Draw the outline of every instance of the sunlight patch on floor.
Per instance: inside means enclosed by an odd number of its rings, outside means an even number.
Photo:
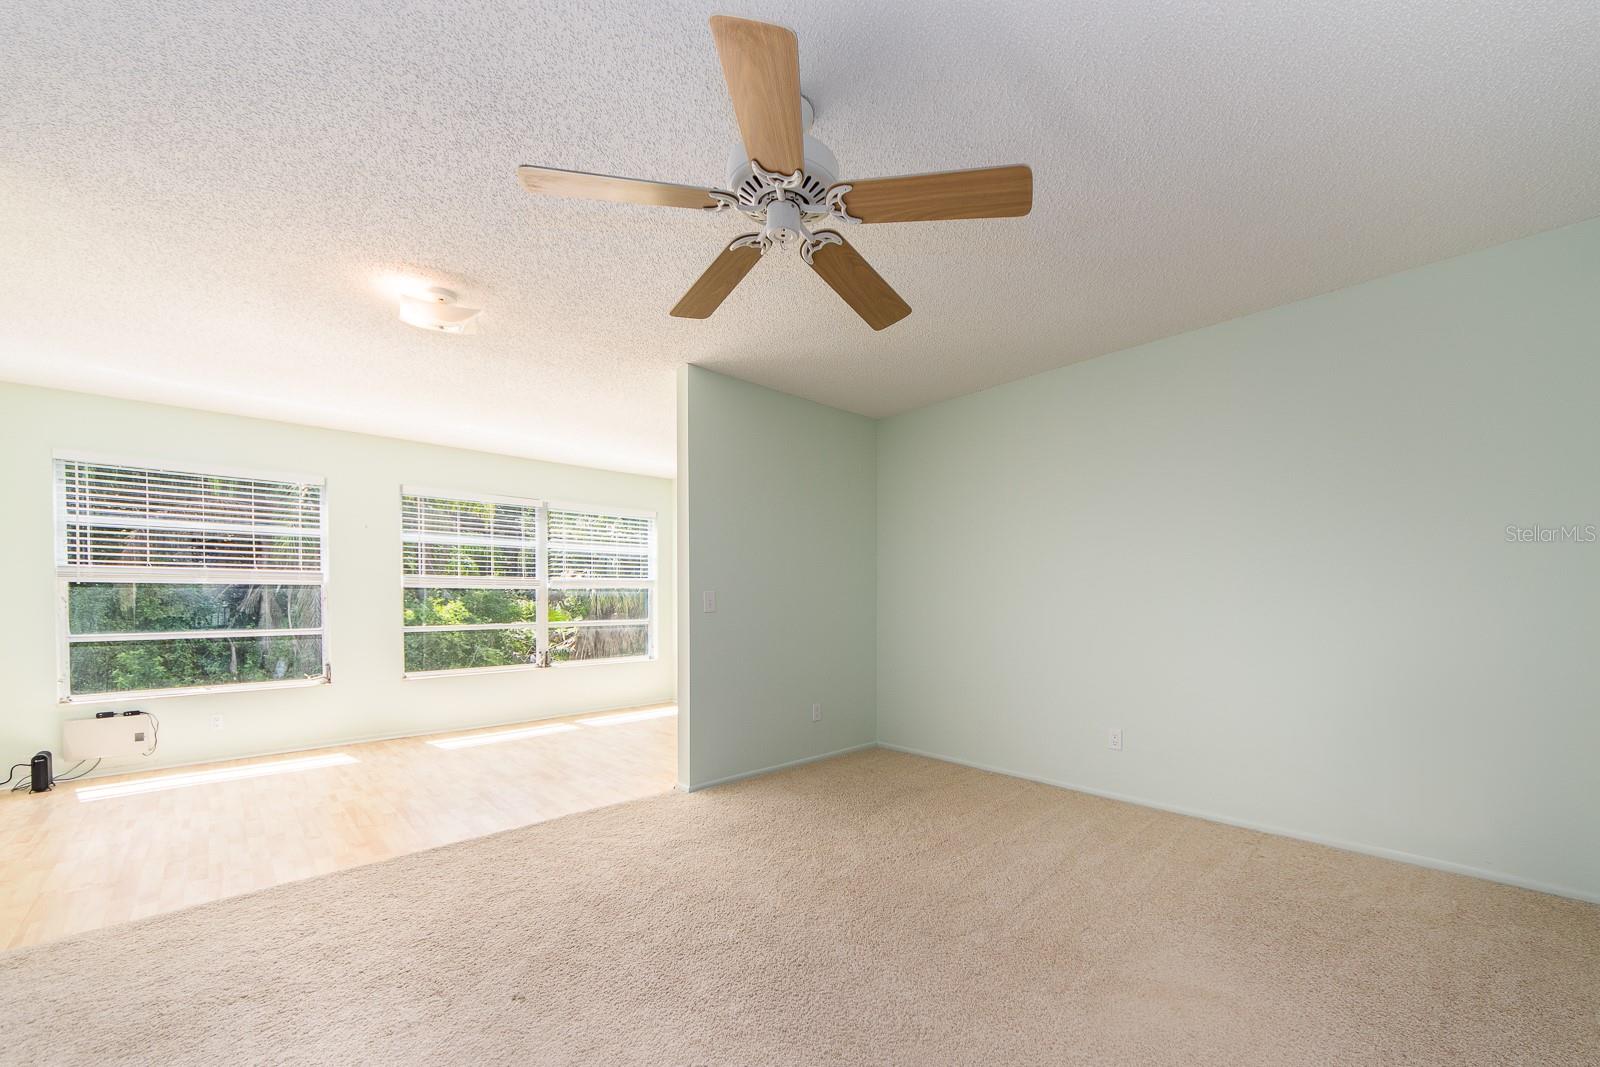
[[[428,745],[441,749],[459,749],[511,741],[551,734],[575,731],[576,727],[567,723],[556,723],[539,726],[487,733],[467,735],[427,740]]]
[[[223,768],[206,771],[166,775],[104,785],[79,787],[75,792],[79,801],[86,802],[221,782],[297,772],[327,767],[358,763],[358,759],[343,753]]]

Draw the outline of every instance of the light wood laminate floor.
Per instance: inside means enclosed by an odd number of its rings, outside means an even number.
[[[38,795],[5,792],[0,804],[0,948],[14,948],[389,858],[670,790],[676,779],[676,709],[666,706],[630,713],[598,713],[469,731],[357,744],[170,770],[94,778]],[[354,761],[182,785],[154,780],[342,755]],[[535,735],[452,749],[428,742],[521,729],[540,728]],[[153,791],[85,799],[124,783],[164,786]]]

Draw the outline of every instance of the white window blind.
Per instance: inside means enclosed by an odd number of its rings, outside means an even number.
[[[403,572],[419,586],[428,578],[483,579],[488,583],[505,582],[518,584],[538,577],[539,505],[535,502],[470,499],[402,493]]]
[[[654,578],[654,522],[651,518],[587,511],[552,509],[549,513],[548,563],[551,580],[614,580],[624,582],[647,581]]]
[[[279,579],[320,581],[322,569],[322,486],[317,484],[65,460],[58,461],[58,484],[62,533],[58,547],[58,564],[68,577],[97,577],[107,572],[131,571],[156,581],[158,576],[191,578],[213,572],[254,581],[267,574]]]

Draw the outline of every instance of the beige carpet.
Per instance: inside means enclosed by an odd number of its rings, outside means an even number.
[[[1221,826],[891,752],[870,751],[698,794],[642,800],[0,956],[0,1060],[17,1063],[575,1063],[1600,1064],[1600,908]]]

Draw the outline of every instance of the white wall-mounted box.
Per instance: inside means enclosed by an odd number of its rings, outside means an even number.
[[[137,759],[152,754],[155,748],[155,723],[149,714],[140,712],[132,715],[118,714],[112,717],[65,720],[62,725],[64,761]]]

